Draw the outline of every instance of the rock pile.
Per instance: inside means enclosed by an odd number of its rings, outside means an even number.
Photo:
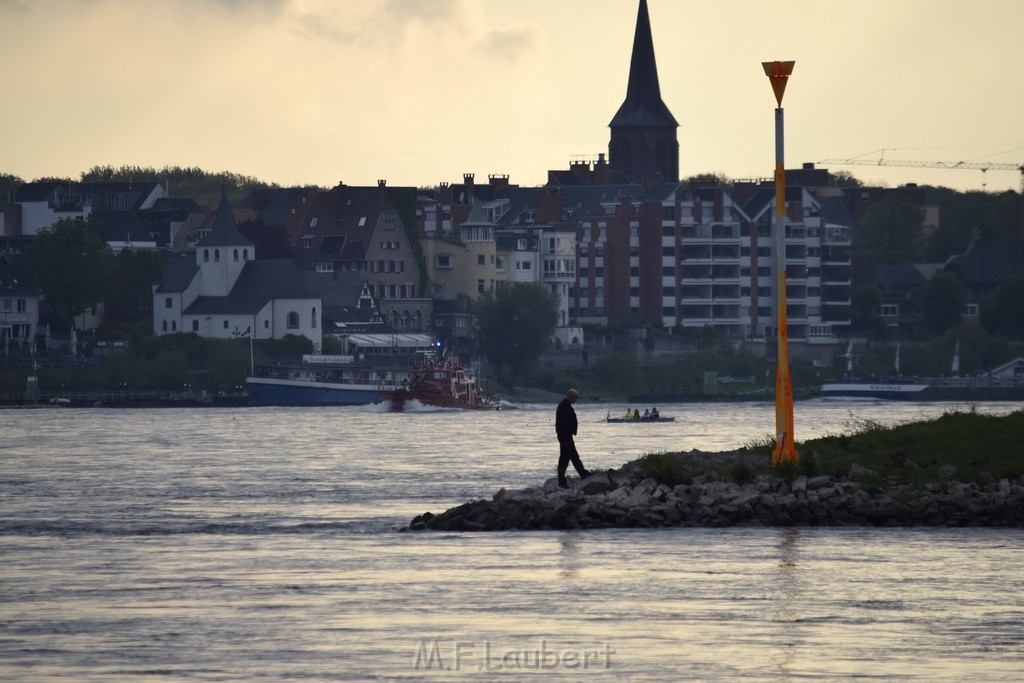
[[[618,470],[595,474],[582,481],[573,481],[571,490],[559,489],[554,478],[542,486],[512,492],[502,489],[489,500],[474,500],[437,515],[428,512],[415,518],[406,530],[476,531],[652,527],[799,526],[1024,526],[1024,478],[1012,481],[1004,479],[986,485],[949,481],[932,483],[919,490],[890,477],[880,485],[861,485],[864,479],[879,481],[876,473],[854,464],[846,476],[799,476],[789,482],[780,476],[761,476],[741,485],[709,470],[688,478],[688,483],[671,486],[658,482],[632,463]]]

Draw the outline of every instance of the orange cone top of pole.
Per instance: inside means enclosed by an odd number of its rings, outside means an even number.
[[[792,73],[796,61],[774,61],[762,63],[765,73],[769,78],[779,107],[781,107],[784,92],[787,84],[788,78]]]

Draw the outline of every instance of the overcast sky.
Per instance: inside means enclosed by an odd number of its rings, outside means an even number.
[[[228,170],[283,184],[388,184],[427,186],[475,173],[479,182],[491,174],[508,174],[514,184],[541,185],[548,169],[567,168],[571,158],[607,152],[609,122],[625,95],[637,0],[0,0],[0,62],[5,66],[0,104],[0,170],[30,180],[46,175],[76,176],[94,165],[197,166],[209,171]],[[773,98],[761,61],[796,60],[785,96],[787,167],[834,158],[864,157],[929,161],[1024,162],[1023,0],[729,0],[648,0],[663,98],[679,122],[680,174],[715,172],[734,178],[770,177],[774,164]],[[874,184],[930,183],[963,189],[1018,189],[1021,175],[1014,171],[953,171],[830,165]]]

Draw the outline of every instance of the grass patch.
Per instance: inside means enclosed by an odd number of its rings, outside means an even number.
[[[816,439],[804,445],[805,451],[814,451],[822,464],[823,471],[830,474],[833,469],[848,469],[851,464],[858,463],[882,476],[896,476],[912,485],[943,479],[941,471],[946,465],[956,468],[955,479],[982,483],[990,477],[998,478],[1020,472],[1024,463],[1024,451],[1021,447],[1021,439],[1024,434],[1024,410],[1004,416],[984,415],[972,410],[947,412],[937,419],[888,427],[869,422],[863,423],[856,432]]]
[[[832,475],[838,478],[846,476],[855,463],[875,472],[877,476],[866,479],[865,484],[882,484],[887,478],[919,487],[952,479],[982,484],[995,479],[1019,479],[1024,473],[1024,410],[1001,416],[985,415],[973,410],[950,411],[935,419],[892,426],[886,426],[873,421],[851,419],[848,432],[797,443],[799,464],[786,463],[778,467],[752,466],[753,475],[772,474],[791,482],[798,476]],[[774,436],[766,435],[747,442],[742,450],[752,455],[770,456],[774,448]],[[733,480],[748,474],[737,470],[735,462],[722,470],[721,475]],[[669,461],[668,456],[682,454],[657,454],[658,459]],[[956,472],[949,477],[949,466]],[[673,465],[685,469],[683,462]]]

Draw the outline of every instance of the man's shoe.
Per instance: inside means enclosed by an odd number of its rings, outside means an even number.
[[[583,470],[585,471],[581,474],[581,478],[584,479],[588,478],[588,477],[592,476],[592,473],[586,470]]]
[[[559,488],[564,489],[569,489],[569,486],[567,482],[568,481],[562,480],[557,483]]]

